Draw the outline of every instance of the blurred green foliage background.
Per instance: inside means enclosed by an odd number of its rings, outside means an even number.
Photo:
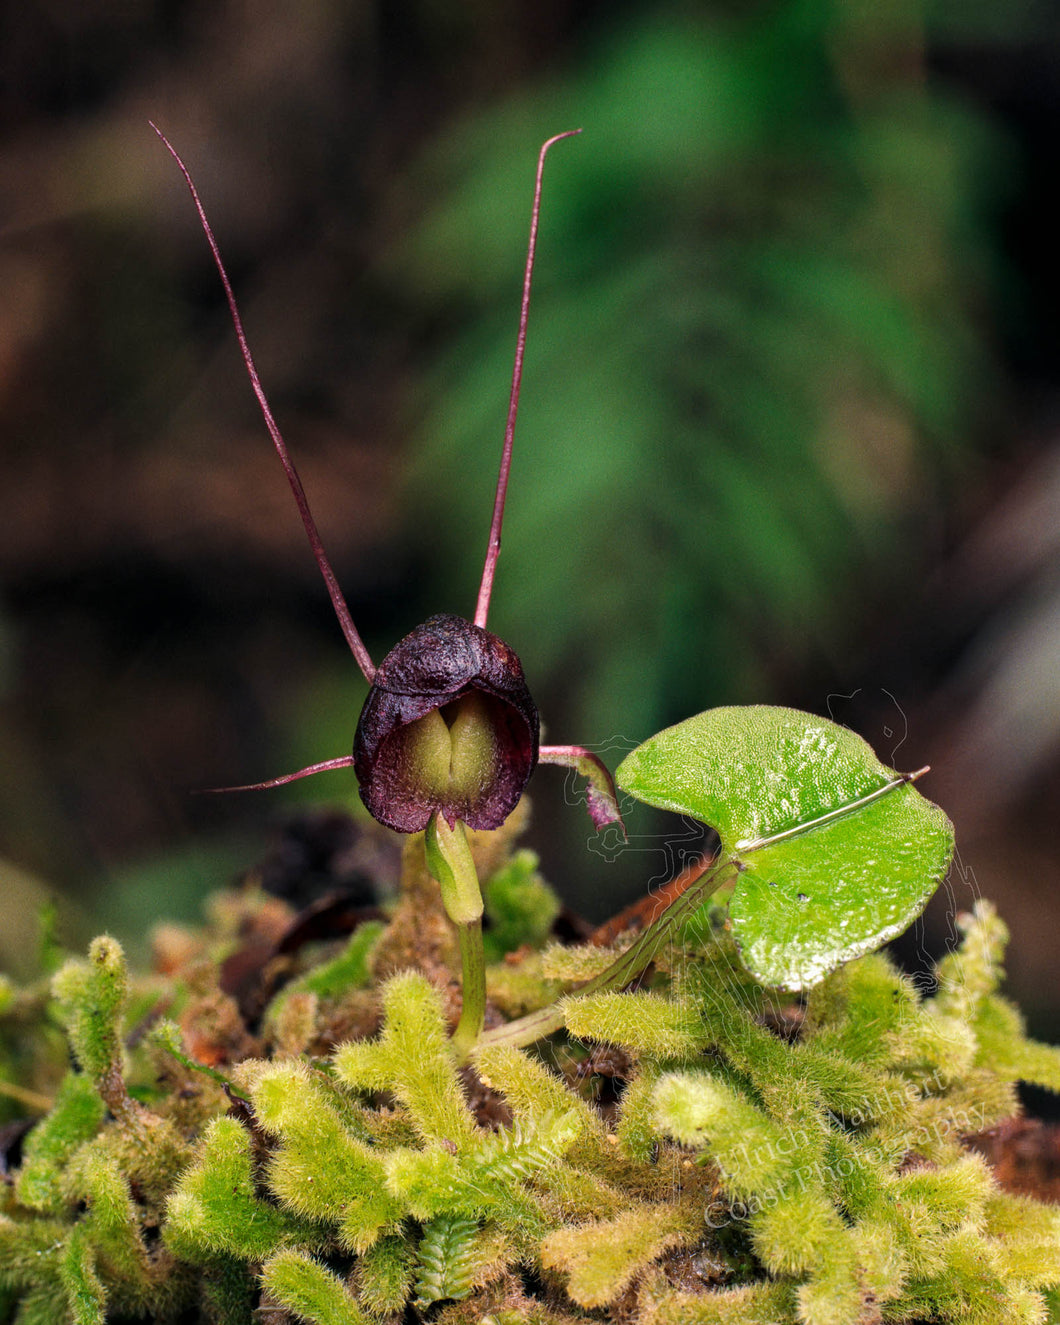
[[[1056,956],[1041,935],[1057,856],[1051,821],[1060,779],[1060,622],[1053,239],[1040,213],[1056,155],[1060,42],[1050,7],[800,0],[769,3],[473,4],[129,5],[56,1],[7,10],[2,35],[0,396],[4,415],[4,515],[0,523],[0,842],[11,961],[27,949],[38,899],[57,887],[72,929],[110,923],[126,938],[163,913],[193,914],[204,893],[256,859],[285,806],[356,802],[351,774],[254,797],[189,797],[188,788],[248,782],[348,751],[364,687],[342,642],[241,368],[214,271],[182,184],[145,122],[156,119],[192,167],[230,268],[260,369],[357,619],[376,659],[431,610],[472,613],[504,424],[535,153],[553,131],[584,128],[550,156],[512,489],[490,625],[519,650],[552,740],[600,747],[611,760],[662,725],[720,702],[786,701],[848,721],[900,767],[935,764],[931,794],[956,817],[965,866],[918,941],[944,942],[949,908],[988,891],[1020,936],[1021,997],[1048,1010]],[[533,844],[572,902],[599,919],[659,879],[678,858],[646,818],[616,861],[594,844],[557,771],[535,776]]]
[[[511,271],[524,224],[525,142],[530,124],[586,124],[589,132],[550,161],[550,191],[519,461],[497,616],[549,672],[561,669],[587,731],[641,733],[694,711],[710,695],[753,702],[813,660],[839,660],[873,623],[877,595],[909,579],[925,540],[906,537],[937,511],[940,493],[981,441],[974,423],[990,393],[991,367],[977,319],[993,263],[988,226],[1005,152],[982,118],[925,87],[922,68],[879,70],[880,58],[919,60],[908,24],[799,0],[739,20],[656,14],[632,23],[588,54],[576,73],[463,122],[430,149],[435,181],[457,161],[456,179],[399,256],[424,295],[469,305],[434,371],[418,469],[424,514],[466,549],[461,580],[470,584],[479,545],[459,537],[487,511],[511,321]]]

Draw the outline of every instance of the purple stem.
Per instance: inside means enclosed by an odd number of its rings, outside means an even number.
[[[312,765],[295,772],[254,784],[207,789],[196,794],[218,794],[267,789],[279,786],[322,772],[351,766],[354,762],[354,756],[350,755],[335,758]]]
[[[625,840],[626,831],[618,806],[617,793],[612,775],[600,758],[581,746],[569,745],[565,746],[542,746],[539,750],[539,763],[563,765],[573,769],[587,780],[586,793],[586,808],[594,825],[598,830],[612,823],[616,823]]]
[[[523,291],[508,413],[488,545],[473,623],[482,628],[486,626],[494,576],[501,544],[501,532],[510,468],[524,357],[532,276],[538,229],[543,172],[545,157],[551,146],[562,139],[579,134],[580,128],[555,135],[544,143],[539,154],[531,219],[529,242],[524,276]]]
[[[149,123],[176,162],[185,179],[220,276],[245,366],[266,425],[287,477],[314,555],[326,585],[336,616],[355,659],[369,684],[374,680],[375,666],[354,624],[345,599],[325,552],[302,484],[271,411],[248,345],[235,297],[214,235],[208,221],[195,185],[185,164],[168,139],[154,123]],[[305,774],[296,774],[258,786],[272,786]],[[333,762],[318,768],[340,766]]]

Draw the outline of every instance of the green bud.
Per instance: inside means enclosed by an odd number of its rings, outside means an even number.
[[[427,826],[425,841],[426,859],[429,872],[439,883],[446,913],[456,925],[468,925],[480,919],[483,913],[483,902],[477,872],[467,840],[464,823],[458,819],[451,829],[442,814],[435,813]]]

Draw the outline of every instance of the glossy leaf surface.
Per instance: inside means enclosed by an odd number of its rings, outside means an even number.
[[[631,752],[616,771],[617,784],[643,802],[697,818],[718,830],[724,852],[738,862],[739,872],[730,903],[730,920],[746,966],[761,982],[792,990],[810,987],[840,964],[873,949],[902,932],[918,916],[948,868],[953,846],[952,826],[944,813],[905,782],[865,802],[897,777],[858,735],[829,720],[782,707],[751,706],[711,709],[659,733]]]

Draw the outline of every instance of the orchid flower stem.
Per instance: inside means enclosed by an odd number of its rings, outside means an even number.
[[[486,997],[485,974],[485,961],[481,917],[469,923],[457,926],[461,957],[462,977],[462,1011],[451,1042],[459,1060],[466,1061],[482,1033],[484,1022]]]
[[[482,931],[483,900],[477,872],[468,842],[464,823],[457,819],[451,828],[441,813],[435,813],[429,822],[424,841],[427,868],[432,877],[439,883],[443,905],[458,934],[461,956],[463,1009],[452,1040],[461,1061],[466,1059],[482,1032],[486,1002],[485,965]]]
[[[703,872],[609,967],[572,993],[572,997],[621,990],[643,974],[665,943],[673,941],[679,930],[704,901],[728,881],[735,868],[731,859],[723,857],[712,863],[705,861]],[[479,1040],[479,1046],[506,1045],[519,1048],[533,1043],[561,1029],[565,1022],[564,1003],[560,1002],[488,1031]]]

